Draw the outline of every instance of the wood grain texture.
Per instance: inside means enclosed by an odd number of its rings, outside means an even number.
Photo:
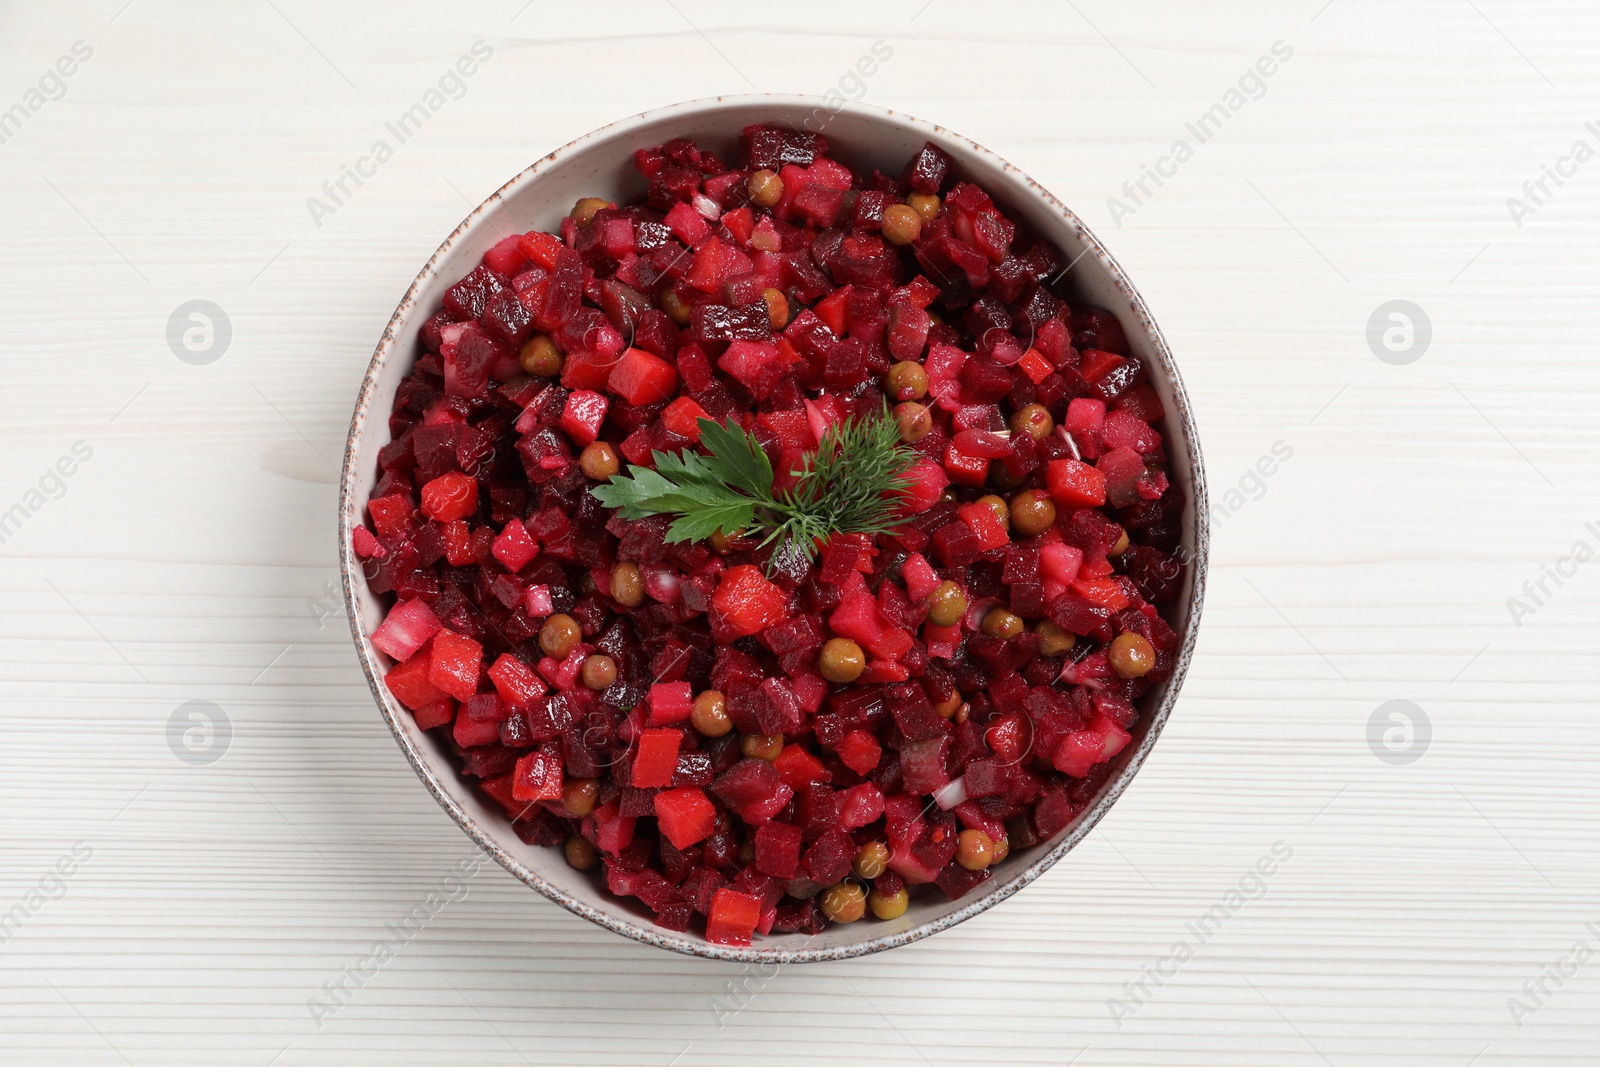
[[[1599,952],[1600,788],[1595,779],[1599,562],[1584,566],[1519,627],[1505,604],[1600,523],[1595,410],[1600,163],[1587,163],[1518,227],[1505,204],[1600,120],[1600,9],[1579,0],[1058,3],[820,2],[785,11],[722,3],[256,4],[110,0],[0,7],[1,111],[81,39],[94,55],[0,150],[0,353],[10,381],[0,452],[0,512],[81,440],[93,453],[0,549],[1,620],[0,912],[58,884],[46,873],[81,840],[93,855],[0,946],[0,1059],[17,1064],[726,1064],[1431,1065],[1592,1063],[1600,1025],[1600,959],[1544,982],[1542,1007],[1518,1020],[1507,1006],[1583,939]],[[676,957],[622,940],[550,905],[490,864],[319,1027],[306,1006],[473,851],[410,773],[371,704],[335,598],[334,476],[358,380],[385,321],[416,268],[471,206],[538,155],[617,116],[724,91],[827,91],[876,39],[894,48],[864,97],[962,131],[1024,168],[1094,225],[1145,294],[1183,366],[1219,506],[1206,619],[1190,681],[1159,747],[1115,811],[1072,857],[1010,902],[930,941],[864,960],[767,972]],[[316,226],[306,204],[478,39],[495,55],[348,203]],[[1294,57],[1119,228],[1105,206],[1278,40]],[[1396,297],[1426,309],[1434,340],[1420,362],[1392,367],[1367,348],[1368,315]],[[172,309],[202,297],[226,309],[234,339],[215,364],[181,363],[165,341]],[[1365,739],[1374,708],[1400,698],[1421,705],[1433,726],[1427,754],[1405,767],[1381,763]],[[192,699],[223,708],[233,732],[223,759],[194,767],[168,748],[168,717]],[[1278,841],[1293,855],[1179,967],[1161,961]],[[1108,1008],[1150,965],[1169,972],[1131,1015]],[[1280,441],[1294,454],[1259,485],[1249,472]]]

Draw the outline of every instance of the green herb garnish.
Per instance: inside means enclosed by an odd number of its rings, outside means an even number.
[[[765,534],[760,545],[776,544],[768,570],[794,557],[809,561],[823,543],[836,534],[877,534],[897,525],[897,502],[892,495],[910,486],[906,474],[916,455],[901,443],[898,421],[885,411],[877,415],[830,426],[815,452],[808,454],[792,488],[774,493],[772,465],[759,444],[736,423],[700,419],[701,442],[711,454],[653,452],[655,470],[634,465],[591,491],[600,502],[630,521],[661,514],[676,515],[666,534],[669,542],[702,540],[720,531],[727,538],[744,532]]]

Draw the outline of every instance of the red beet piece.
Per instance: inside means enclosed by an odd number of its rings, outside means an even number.
[[[801,842],[801,832],[798,827],[776,822],[770,822],[757,829],[754,837],[756,869],[775,878],[786,879],[794,877],[798,871]]]

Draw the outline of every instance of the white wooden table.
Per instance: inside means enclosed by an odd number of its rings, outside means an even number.
[[[873,1064],[1440,1065],[1595,1062],[1600,1010],[1600,791],[1595,778],[1599,563],[1567,561],[1536,604],[1522,588],[1574,550],[1600,548],[1595,409],[1600,163],[1562,158],[1599,143],[1600,9],[1582,0],[1482,0],[983,4],[940,0],[762,6],[697,2],[309,4],[306,0],[107,0],[45,4],[0,7],[0,349],[8,383],[0,449],[0,682],[4,693],[0,759],[0,1061],[21,1064]],[[1217,510],[1206,621],[1187,687],[1157,752],[1100,831],[1014,901],[930,941],[864,960],[765,972],[692,960],[633,944],[568,915],[487,862],[374,973],[349,979],[335,1012],[309,1008],[474,850],[414,779],[372,706],[335,597],[334,472],[359,377],[385,320],[418,265],[470,206],[538,155],[612,118],[675,100],[755,89],[854,95],[959,129],[1019,164],[1097,226],[1157,311],[1195,397]],[[410,139],[337,203],[324,191],[481,39],[492,52]],[[1424,309],[1432,341],[1413,363],[1382,361],[1368,343],[1368,317],[1401,298]],[[169,316],[194,299],[223,309],[232,338],[202,337],[169,346]],[[1281,40],[1293,55],[1234,100],[1228,93]],[[860,83],[846,72],[879,39],[893,55]],[[1369,745],[1373,713],[1399,699],[1427,716],[1381,721]],[[168,733],[200,700],[216,729]],[[1276,447],[1293,455],[1257,482],[1251,470]],[[1186,127],[1221,102],[1203,143]],[[1160,164],[1165,184],[1122,189]],[[1281,842],[1272,876],[1250,873]]]

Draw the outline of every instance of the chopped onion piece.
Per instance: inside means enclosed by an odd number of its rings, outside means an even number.
[[[985,597],[977,600],[970,604],[962,620],[962,626],[969,632],[975,633],[979,631],[984,618],[991,609],[1001,606],[1001,601],[996,597]]]
[[[964,775],[941,788],[933,794],[935,801],[942,810],[949,810],[964,802],[967,798],[967,789]]]
[[[1071,434],[1064,426],[1058,426],[1055,431],[1065,442],[1068,446],[1076,460],[1082,462],[1082,455]]]

